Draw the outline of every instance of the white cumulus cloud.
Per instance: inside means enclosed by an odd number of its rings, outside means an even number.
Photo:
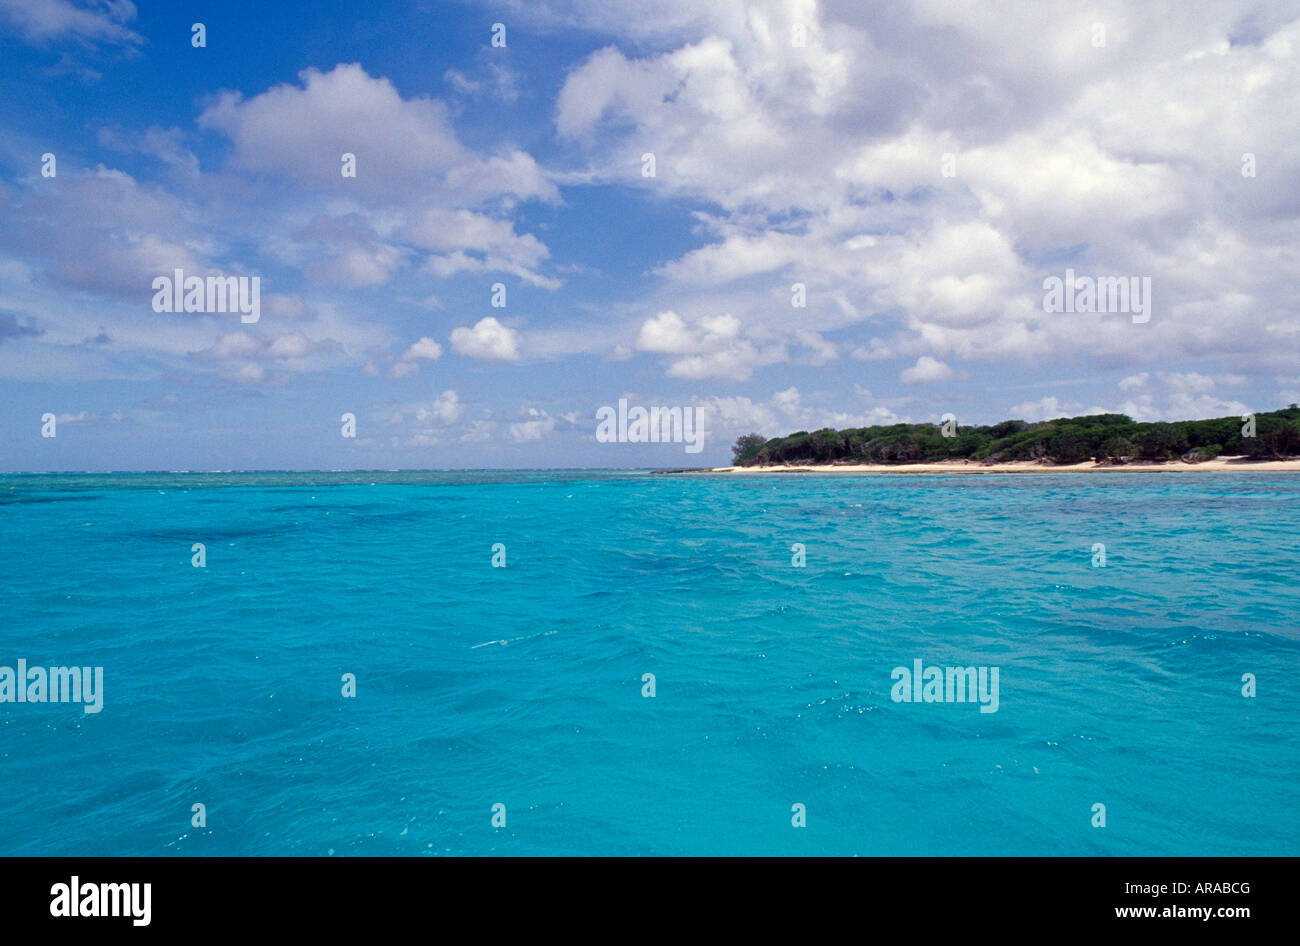
[[[488,360],[518,361],[520,357],[518,332],[500,323],[496,318],[489,316],[483,318],[471,328],[459,327],[453,330],[450,337],[452,347],[459,354],[474,358]]]

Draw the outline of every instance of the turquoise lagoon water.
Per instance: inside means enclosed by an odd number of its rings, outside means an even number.
[[[531,854],[1206,855],[1299,854],[1300,478],[1294,475],[676,476],[583,472],[0,476],[0,664],[103,666],[104,711],[92,715],[71,704],[0,704],[0,855],[527,855]],[[999,710],[982,714],[973,703],[893,703],[891,671],[919,659],[927,664],[999,667]],[[191,567],[192,543],[206,544],[206,568]],[[1242,697],[1242,674],[1256,675],[1258,696]],[[191,826],[193,804],[206,805],[207,827]],[[505,544],[506,568],[492,568],[493,543]],[[341,696],[345,673],[357,676],[356,698]],[[506,805],[506,827],[491,826],[493,804]],[[806,806],[806,828],[792,827],[792,805]],[[806,567],[791,566],[793,543],[805,545]],[[1093,543],[1105,543],[1106,567],[1093,567]],[[655,674],[655,698],[641,696],[645,673]],[[1106,805],[1106,827],[1092,826],[1095,803]]]

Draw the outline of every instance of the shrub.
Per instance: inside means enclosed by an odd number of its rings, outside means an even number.
[[[1126,461],[1135,456],[1135,448],[1133,443],[1125,437],[1112,435],[1104,443],[1099,452],[1099,458],[1110,462],[1121,463]]]

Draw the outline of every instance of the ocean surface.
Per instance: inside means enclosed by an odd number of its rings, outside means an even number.
[[[627,472],[548,471],[521,473],[0,475],[0,665],[103,666],[103,712],[87,715],[79,704],[0,703],[0,855],[1298,855],[1300,848],[1300,475],[1285,474],[671,476]],[[893,702],[891,672],[923,665],[999,667],[998,711],[984,714],[976,703]],[[192,567],[192,544],[206,545],[206,568]],[[1243,674],[1255,675],[1257,696],[1243,697]],[[206,806],[206,827],[192,826],[195,803]],[[492,567],[494,543],[505,545],[505,567]],[[344,674],[355,674],[356,697],[343,697]],[[1105,567],[1094,567],[1094,543],[1105,544]],[[504,805],[505,827],[493,827],[493,805]]]

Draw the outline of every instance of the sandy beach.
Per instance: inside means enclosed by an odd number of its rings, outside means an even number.
[[[1223,457],[1194,463],[1179,461],[1163,463],[1100,464],[1093,462],[1061,465],[1022,461],[987,464],[971,461],[950,461],[910,464],[847,464],[723,467],[682,472],[753,474],[798,473],[988,474],[993,473],[1055,474],[1100,473],[1193,473],[1300,472],[1300,459],[1256,461],[1241,457]]]

